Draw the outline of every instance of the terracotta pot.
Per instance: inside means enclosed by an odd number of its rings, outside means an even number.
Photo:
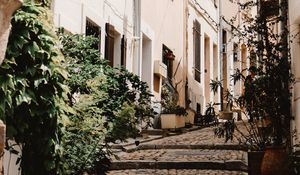
[[[248,152],[248,175],[261,175],[261,166],[264,155],[265,152],[263,151],[252,151]]]
[[[285,147],[267,147],[264,155],[261,167],[261,175],[287,175],[289,174],[288,165],[288,154]]]

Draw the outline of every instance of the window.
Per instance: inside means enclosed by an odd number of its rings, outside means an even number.
[[[173,62],[175,58],[175,56],[171,50],[167,47],[164,44],[163,46],[162,54],[163,58],[163,62],[167,67],[167,72],[168,80],[170,80],[171,81],[173,77]]]
[[[114,26],[108,23],[106,23],[105,30],[106,34],[105,39],[105,53],[104,57],[109,61],[109,65],[112,66],[121,65],[126,66],[126,62],[127,44],[127,40],[125,36],[126,35],[122,35],[115,30]]]
[[[201,114],[201,107],[200,103],[197,103],[196,106],[196,112],[197,114]]]
[[[115,39],[114,32],[114,26],[109,24],[110,23],[106,23],[105,29],[106,33],[105,40],[105,60],[106,58],[109,62],[109,65],[112,66],[114,65],[114,37]]]
[[[121,41],[121,65],[125,67],[126,65],[126,59],[127,45],[127,40],[123,34]]]
[[[237,62],[238,60],[238,44],[234,43],[233,56],[234,61]]]
[[[267,18],[269,17],[278,16],[279,14],[279,0],[262,0],[260,6],[260,15]]]
[[[101,44],[100,46],[101,40],[101,31],[100,27],[89,19],[87,19],[86,22],[86,36],[94,36],[98,38],[99,38],[99,43],[94,45],[93,48],[98,49],[100,52]]]
[[[226,30],[223,30],[222,33],[222,51],[223,53],[227,53],[227,34]]]
[[[198,21],[194,21],[193,31],[194,41],[194,77],[196,81],[201,82],[201,76],[200,78],[201,70],[201,27],[199,22]]]

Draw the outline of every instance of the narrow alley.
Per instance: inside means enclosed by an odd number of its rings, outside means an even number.
[[[152,174],[163,175],[209,175],[214,174],[218,175],[223,174],[247,174],[247,153],[235,139],[231,142],[224,143],[224,138],[218,138],[214,136],[213,127],[206,127],[208,128],[199,129],[178,135],[155,139],[151,141],[145,141],[137,146],[134,144],[124,144],[122,147],[122,151],[118,150],[117,155],[118,159],[114,158],[112,162],[111,170],[106,174],[111,175],[135,175],[133,174],[142,175],[148,175]]]

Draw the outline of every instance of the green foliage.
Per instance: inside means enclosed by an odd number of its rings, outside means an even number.
[[[94,105],[100,100],[97,100],[98,96],[96,95],[81,95],[79,102],[74,105],[74,109],[77,111],[76,115],[70,116],[70,122],[66,126],[64,141],[63,146],[65,150],[64,154],[65,162],[68,170],[65,174],[79,174],[88,173],[103,174],[103,172],[107,170],[110,161],[109,157],[111,154],[109,149],[105,149],[109,146],[104,142],[106,133],[107,135],[107,130],[104,125],[105,122],[103,117],[101,115],[102,111]]]
[[[64,101],[68,89],[64,84],[67,73],[60,65],[62,58],[58,56],[58,51],[55,47],[56,43],[55,35],[50,27],[51,25],[48,21],[47,10],[31,4],[25,3],[21,9],[16,12],[12,19],[12,28],[9,40],[6,54],[6,58],[0,68],[0,115],[2,120],[4,120],[7,126],[7,138],[15,141],[20,147],[22,152],[21,157],[21,168],[22,174],[27,175],[41,174],[48,175],[63,174],[63,169],[61,169],[62,149],[60,145],[63,126],[60,119],[65,118],[65,112],[69,110]],[[6,148],[13,151],[13,148]]]
[[[68,72],[71,76],[69,77],[68,84],[71,90],[72,94],[76,92],[84,93],[88,93],[89,91],[87,84],[87,80],[91,80],[103,71],[104,60],[100,59],[100,55],[99,51],[93,48],[93,44],[97,43],[98,39],[91,36],[82,37],[81,35],[61,35],[60,38],[62,46],[62,51],[63,55],[67,58],[67,62],[66,67]]]
[[[283,0],[279,3],[274,1],[271,6],[266,5],[266,2],[261,1],[259,14],[254,18],[250,15],[244,17],[245,23],[239,28],[240,32],[235,36],[247,43],[248,50],[250,54],[249,59],[251,66],[249,69],[250,74],[245,78],[241,71],[237,69],[235,73],[231,77],[234,83],[244,79],[245,90],[244,95],[235,100],[241,108],[246,108],[246,114],[250,119],[249,137],[244,140],[252,142],[252,148],[259,149],[264,149],[267,144],[282,145],[289,143],[290,135],[291,103],[290,85],[293,81],[291,70],[288,36],[289,32],[287,28],[287,1]],[[271,133],[267,132],[257,132],[258,128],[257,123],[271,118],[270,127]],[[248,2],[244,4],[240,4],[245,13],[253,8],[257,8],[258,3]],[[279,32],[273,29],[281,25]],[[277,13],[279,9],[281,13]],[[213,87],[216,87],[216,82]]]
[[[185,108],[182,107],[177,104],[178,100],[178,96],[175,95],[171,93],[171,92],[166,84],[163,84],[162,89],[161,95],[162,99],[161,101],[162,109],[162,114],[173,114],[186,116],[188,114]]]
[[[210,88],[214,93],[215,95],[217,92],[219,87],[220,89],[222,86],[222,82],[216,79],[217,80],[211,80],[210,87]]]
[[[281,15],[265,12],[273,9],[268,7],[259,13],[262,15],[252,21],[254,22],[248,26],[247,31],[253,33],[253,31],[262,38],[259,39],[255,38],[249,39],[248,44],[253,50],[255,55],[258,60],[257,64],[254,65],[256,76],[252,82],[252,89],[248,92],[252,93],[253,98],[245,98],[247,107],[249,113],[255,111],[261,118],[269,117],[271,118],[273,131],[272,135],[274,142],[274,144],[279,145],[289,139],[289,125],[291,117],[290,109],[291,107],[290,93],[289,91],[292,78],[290,62],[291,60],[289,52],[288,39],[288,30],[285,26],[279,33],[273,30],[272,26],[279,23],[284,26],[287,22],[286,14],[287,5],[287,1],[284,0],[279,3]],[[271,18],[263,15],[269,15],[273,15]]]
[[[225,142],[228,142],[230,139],[232,142],[233,138],[234,132],[236,125],[235,127],[235,123],[234,120],[228,120],[225,122],[220,124],[218,127],[214,128],[214,133],[217,137],[221,138],[225,138]]]
[[[151,95],[145,82],[140,81],[139,77],[121,67],[113,68],[107,65],[105,60],[101,59],[99,52],[92,47],[99,41],[96,38],[88,36],[59,34],[62,46],[62,51],[66,58],[67,62],[66,66],[70,76],[68,83],[71,90],[69,97],[71,103],[76,112],[70,119],[70,124],[66,126],[65,147],[67,149],[65,157],[68,165],[70,174],[81,174],[84,172],[102,174],[106,171],[109,164],[110,149],[107,143],[125,139],[131,136],[135,136],[138,131],[137,126],[143,121],[150,124],[150,119],[153,114],[153,110],[151,107]]]

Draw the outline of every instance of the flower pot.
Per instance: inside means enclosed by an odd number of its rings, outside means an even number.
[[[287,175],[289,174],[288,163],[288,154],[285,147],[267,147],[264,155],[261,167],[261,175]]]
[[[248,154],[248,175],[261,175],[261,166],[264,155],[265,152],[263,151],[249,151]]]
[[[185,127],[185,117],[180,115],[172,114],[161,114],[161,128],[164,129],[172,129],[181,128]]]

